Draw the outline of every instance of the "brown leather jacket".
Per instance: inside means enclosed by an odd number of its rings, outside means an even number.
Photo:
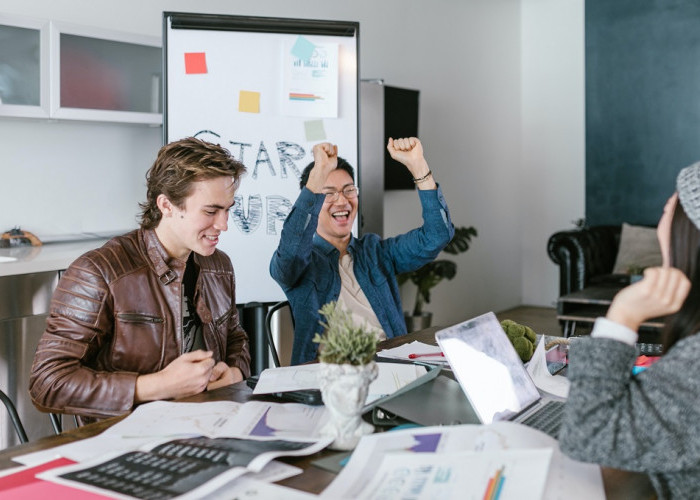
[[[140,230],[112,239],[103,246],[80,257],[64,273],[53,296],[46,330],[39,342],[31,370],[30,393],[35,406],[41,411],[74,414],[84,417],[83,422],[122,414],[133,409],[137,375],[158,372],[182,354],[182,314],[181,283],[186,263],[169,257],[153,230]],[[218,250],[208,258],[195,254],[193,260],[200,269],[195,294],[196,310],[202,322],[203,338],[207,349],[213,351],[214,359],[240,369],[245,377],[250,375],[248,337],[240,325],[235,300],[235,280],[230,258]]]

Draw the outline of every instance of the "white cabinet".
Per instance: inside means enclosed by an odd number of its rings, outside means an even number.
[[[49,21],[0,16],[0,115],[5,116],[45,118],[49,117]]]
[[[100,29],[55,22],[32,21],[0,16],[0,116],[10,116],[131,123],[158,125],[162,124],[161,95],[162,52],[159,38],[109,31]]]
[[[159,38],[113,32],[51,22],[51,95],[50,97],[52,118],[158,124],[162,122],[160,105],[161,71],[161,51]]]

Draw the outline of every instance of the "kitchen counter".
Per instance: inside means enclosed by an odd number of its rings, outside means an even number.
[[[108,237],[75,241],[49,243],[36,247],[0,248],[0,276],[6,276],[64,270],[76,259],[85,252],[101,246],[108,241]]]

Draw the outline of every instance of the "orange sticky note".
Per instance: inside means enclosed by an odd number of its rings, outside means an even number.
[[[239,94],[239,112],[260,113],[260,93],[258,92],[241,90]]]
[[[204,52],[193,52],[191,53],[185,53],[185,70],[186,74],[207,74],[206,55]]]

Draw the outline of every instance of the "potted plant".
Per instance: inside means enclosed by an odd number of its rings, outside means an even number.
[[[417,288],[415,302],[411,313],[405,312],[407,328],[409,332],[429,327],[432,319],[432,313],[423,311],[423,305],[430,302],[431,290],[444,279],[450,280],[455,276],[457,266],[453,261],[442,259],[437,259],[412,272],[403,273],[397,276],[399,286],[410,280]],[[477,236],[477,231],[473,226],[467,227],[455,227],[455,234],[443,251],[454,255],[468,251],[471,239]]]
[[[318,311],[326,318],[321,323],[325,329],[323,335],[316,334],[312,340],[320,345],[319,359],[320,365],[320,387],[323,400],[329,414],[329,418],[320,431],[321,435],[334,438],[331,448],[342,450],[352,450],[362,436],[373,432],[373,427],[362,420],[362,410],[367,397],[369,385],[377,376],[378,369],[374,360],[377,340],[373,331],[354,324],[350,312],[346,311],[335,302],[329,302]]]

